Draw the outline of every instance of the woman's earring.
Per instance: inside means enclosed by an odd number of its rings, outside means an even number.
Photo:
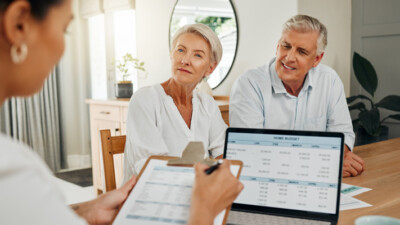
[[[22,43],[20,47],[18,47],[14,45],[11,46],[11,58],[14,64],[18,64],[24,61],[26,58],[28,51],[27,45],[24,43]]]

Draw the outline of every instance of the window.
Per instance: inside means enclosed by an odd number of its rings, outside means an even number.
[[[89,30],[88,34],[89,42],[89,50],[91,81],[91,90],[92,98],[97,99],[102,99],[107,98],[107,88],[106,57],[105,44],[106,46],[105,34],[104,19],[104,15],[103,14],[95,16],[89,18],[88,21]]]
[[[126,10],[122,11],[117,11],[113,13],[114,29],[114,40],[115,59],[121,59],[126,53],[130,53],[134,57],[136,57],[136,51],[135,16],[134,10]],[[134,86],[134,90],[137,90],[137,74],[133,74],[131,78]],[[121,75],[114,70],[113,71],[116,76],[116,81],[122,80]]]
[[[114,97],[114,86],[117,80],[121,80],[120,76],[115,69],[113,65],[113,61],[121,58],[127,53],[129,53],[136,57],[135,12],[132,8],[127,10],[122,10],[107,12],[103,14],[88,17],[88,23],[89,53],[91,85],[92,89],[91,93],[93,99],[104,99],[108,97]],[[131,78],[134,85],[134,90],[137,90],[137,76],[135,73]]]

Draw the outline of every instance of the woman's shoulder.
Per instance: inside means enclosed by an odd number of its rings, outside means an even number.
[[[26,168],[30,168],[39,167],[43,169],[43,164],[40,158],[34,153],[32,149],[24,144],[16,141],[5,135],[0,134],[0,145],[2,146],[0,149],[0,171],[7,171],[7,170],[11,171],[17,169]],[[47,170],[47,166],[46,168],[45,170]]]
[[[159,84],[155,84],[157,85],[146,86],[141,88],[134,93],[130,101],[132,105],[133,101],[136,104],[146,104],[158,102],[156,101],[162,99],[162,86]]]
[[[2,160],[4,155],[5,156],[12,157],[21,155],[25,153],[28,147],[28,146],[25,145],[14,140],[10,137],[3,134],[0,134],[0,145],[2,146],[0,149],[0,157]]]
[[[208,94],[200,92],[194,92],[194,95],[195,93],[197,99],[199,100],[200,104],[206,111],[211,112],[216,111],[214,110],[218,109],[218,105],[216,101],[215,101],[213,97]]]
[[[160,90],[158,89],[162,88],[160,84],[156,84],[154,85],[142,87],[135,92],[132,97],[133,98],[146,98],[153,97],[159,95],[160,95]]]

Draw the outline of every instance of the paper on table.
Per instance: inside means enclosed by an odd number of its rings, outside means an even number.
[[[348,196],[353,196],[369,191],[373,189],[362,187],[356,186],[343,183],[342,182],[341,189],[341,193]]]
[[[341,194],[340,205],[340,211],[354,209],[366,207],[372,206],[372,205],[347,195]]]
[[[189,217],[191,195],[192,191],[192,187],[194,180],[194,169],[190,167],[185,167],[167,166],[167,161],[152,159],[148,164],[145,170],[115,219],[114,224],[122,225],[133,224],[138,224],[145,225],[150,224],[154,225],[169,224],[186,224]],[[214,224],[222,224],[225,213],[225,210],[214,219]],[[231,171],[236,176],[240,167],[236,165],[231,165]]]

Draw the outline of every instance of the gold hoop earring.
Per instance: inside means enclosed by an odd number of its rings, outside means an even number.
[[[26,58],[28,51],[27,45],[24,43],[23,43],[18,47],[14,45],[11,46],[11,58],[14,64],[19,64],[23,62]]]

